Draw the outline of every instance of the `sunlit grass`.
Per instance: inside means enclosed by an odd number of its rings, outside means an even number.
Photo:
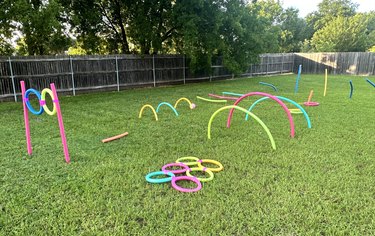
[[[56,117],[30,115],[33,156],[28,158],[24,133],[22,103],[0,103],[0,110],[0,174],[0,235],[122,235],[181,235],[298,235],[324,234],[329,235],[355,234],[368,235],[375,231],[374,175],[375,89],[362,77],[340,76],[329,76],[327,95],[323,97],[324,75],[303,75],[299,83],[298,94],[294,94],[295,75],[262,77],[164,87],[127,90],[119,92],[100,93],[60,98],[69,149],[72,163],[65,163]],[[299,114],[293,115],[296,129],[296,138],[290,138],[289,122],[284,112],[275,102],[267,101],[258,104],[253,111],[269,128],[275,140],[277,149],[272,150],[270,141],[261,126],[253,120],[244,121],[245,114],[235,110],[231,128],[226,128],[227,111],[218,114],[212,125],[212,140],[207,140],[207,124],[212,114],[223,105],[196,100],[196,96],[208,97],[208,93],[220,94],[224,91],[239,93],[258,91],[266,92],[287,97],[301,104],[306,100],[312,88],[314,92],[312,100],[320,103],[319,107],[306,107],[312,123],[312,128],[308,130],[306,120]],[[175,190],[168,184],[150,184],[145,181],[145,175],[182,156],[193,156],[220,161],[224,166],[224,171],[217,173],[212,181],[203,184],[202,190],[196,193],[182,193]],[[138,119],[138,112],[144,104],[151,104],[155,109],[160,102],[172,103],[185,96],[198,106],[192,111],[185,101],[178,105],[178,117],[167,107],[162,107],[158,115],[160,121],[155,121],[151,110],[146,109],[142,118]],[[102,139],[125,132],[129,132],[128,136],[112,142],[103,144]],[[247,109],[257,98],[249,98],[239,104]],[[272,88],[259,84],[260,80],[277,86],[279,92],[275,93]],[[349,99],[349,80],[353,81],[354,89],[353,98]]]

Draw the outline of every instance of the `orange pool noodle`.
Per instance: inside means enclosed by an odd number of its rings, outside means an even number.
[[[126,133],[121,134],[108,138],[102,140],[103,143],[109,142],[123,137],[128,135],[128,132],[124,132]]]

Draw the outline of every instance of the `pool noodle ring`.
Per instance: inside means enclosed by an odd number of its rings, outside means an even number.
[[[171,172],[169,171],[157,171],[155,172],[151,172],[148,174],[147,174],[145,178],[147,182],[152,183],[164,183],[172,181],[172,178],[176,176]],[[158,176],[161,175],[168,175],[169,177],[164,178],[160,178],[156,179],[150,177]]]
[[[308,128],[311,128],[311,121],[307,113],[303,107],[294,101],[285,97],[280,96],[276,96],[278,99],[289,102],[290,103],[297,107],[304,115],[305,119],[306,119]],[[264,97],[259,99],[252,104],[248,110],[249,111],[251,112],[255,105],[258,103],[267,99],[269,99],[269,97]],[[248,120],[248,114],[246,114],[245,120]],[[294,112],[290,111],[292,109],[287,109],[292,113]]]
[[[52,91],[53,90],[51,90],[47,88],[46,88],[42,90],[41,95],[41,103],[43,103],[43,108],[46,113],[51,116],[55,115],[56,113],[56,108],[55,101],[53,104],[53,109],[52,111],[50,110],[49,109],[45,103],[46,94],[48,93],[50,96],[53,102],[55,99]]]
[[[172,178],[171,183],[173,188],[181,192],[195,192],[199,191],[202,187],[202,185],[200,181],[195,177],[185,176],[177,176],[173,177]],[[180,181],[183,180],[191,181],[197,184],[197,187],[192,189],[185,188],[181,187],[176,184],[177,181]]]
[[[250,96],[259,95],[264,97],[268,97],[277,102],[284,110],[288,118],[290,126],[290,135],[293,139],[295,135],[295,131],[293,118],[290,112],[285,104],[279,99],[277,97],[267,93],[259,92],[252,92],[247,94],[246,94],[241,97],[237,99],[233,105],[235,106],[244,99]],[[235,108],[232,108],[229,113],[227,121],[227,128],[229,128],[231,123],[231,119],[233,115],[234,109]]]
[[[222,92],[222,94],[230,95],[240,97],[244,95],[244,94],[235,93],[229,92]]]
[[[194,109],[194,105],[192,104],[190,100],[184,97],[179,99],[178,99],[174,105],[174,108],[177,108],[177,106],[181,101],[185,101],[188,102],[189,106],[190,109]]]
[[[25,93],[25,103],[27,107],[30,112],[36,115],[41,115],[43,112],[44,111],[43,106],[44,105],[42,101],[40,92],[34,89],[30,88]],[[40,106],[38,111],[35,110],[30,103],[29,98],[30,93],[34,93],[37,97],[39,101]]]
[[[183,163],[171,163],[167,164],[162,167],[162,171],[165,172],[170,172],[174,174],[181,174],[187,172],[189,169],[189,167]],[[174,166],[183,167],[183,169],[173,170],[169,170],[166,168],[172,167]]]
[[[147,104],[145,105],[141,108],[141,109],[139,113],[139,118],[141,118],[144,110],[146,107],[149,107],[152,111],[154,115],[156,121],[158,121],[158,117],[156,112],[155,110],[151,105]]]
[[[225,103],[228,101],[226,100],[219,100],[209,99],[198,96],[196,96],[197,98],[198,99],[209,102],[218,103]]]
[[[268,86],[273,88],[273,90],[277,92],[279,90],[276,88],[277,87],[272,84],[263,82],[259,82],[259,84]]]
[[[158,113],[160,108],[162,105],[166,105],[172,109],[176,116],[177,116],[179,115],[176,109],[169,103],[165,102],[160,102],[162,103],[159,103],[158,107],[157,105],[156,113]]]
[[[207,168],[209,170],[213,172],[219,172],[223,170],[224,169],[223,165],[219,162],[214,160],[208,159],[203,159],[198,161],[198,166],[203,168]],[[207,167],[203,166],[202,163],[208,163],[213,164],[219,166],[215,168]]]
[[[317,102],[304,102],[303,104],[306,106],[319,106],[319,103]]]
[[[352,80],[349,81],[350,87],[350,91],[349,98],[351,99],[353,94],[354,86],[353,88]]]
[[[195,168],[191,168],[186,171],[186,175],[188,176],[197,178],[200,182],[207,182],[213,180],[214,176],[213,172],[208,168],[204,167],[193,167]],[[209,177],[207,178],[203,178],[194,176],[189,172],[193,172],[194,171],[200,171],[205,172],[209,174]]]
[[[288,110],[293,114],[303,114],[303,112],[298,108],[293,108]]]
[[[199,158],[195,157],[190,156],[186,157],[182,157],[177,159],[176,162],[177,163],[182,163],[190,167],[191,166],[198,165],[198,162]],[[193,160],[190,162],[183,162],[186,160]]]
[[[229,105],[221,108],[214,112],[211,117],[208,124],[208,129],[207,133],[208,139],[211,139],[211,125],[215,116],[220,112],[227,109],[237,109],[242,111],[248,114],[258,122],[263,128],[266,132],[271,142],[272,147],[275,151],[276,150],[276,146],[273,137],[268,128],[264,123],[262,120],[252,113],[241,107],[233,105]]]

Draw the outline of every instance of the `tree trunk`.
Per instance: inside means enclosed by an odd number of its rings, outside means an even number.
[[[127,36],[124,24],[123,25],[123,20],[121,14],[121,6],[119,1],[117,0],[115,2],[116,6],[115,11],[115,16],[119,26],[120,26],[121,32],[121,45],[122,53],[130,53],[129,47],[127,39]]]

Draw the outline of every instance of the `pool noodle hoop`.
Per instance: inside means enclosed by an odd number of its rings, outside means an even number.
[[[235,105],[230,105],[221,108],[214,112],[211,117],[208,124],[208,134],[207,132],[208,139],[211,139],[211,125],[214,118],[218,113],[224,110],[231,109],[235,109],[240,110],[243,112],[247,113],[259,123],[263,128],[266,132],[271,142],[272,147],[275,151],[276,150],[276,146],[273,137],[268,128],[263,122],[262,120],[257,117],[257,116],[243,108]]]
[[[279,99],[290,103],[297,107],[297,109],[295,109],[292,113],[292,109],[287,109],[291,112],[289,113],[299,114],[303,113],[304,116],[307,122],[308,129],[309,128],[311,128],[311,121],[307,113],[303,107],[294,101],[285,97],[279,96],[275,96]],[[269,99],[269,97],[264,97],[262,98],[261,98],[256,101],[249,107],[248,111],[251,112],[252,110],[258,103],[263,101]],[[245,120],[248,120],[248,114],[246,114]],[[295,112],[296,110],[300,110],[300,112]]]
[[[28,109],[32,114],[37,115],[41,115],[44,111],[43,106],[43,102],[40,100],[42,100],[40,92],[34,89],[30,88],[25,93],[25,102]],[[32,93],[34,93],[36,96],[38,100],[39,104],[39,110],[37,111],[33,108],[30,102],[29,95]]]
[[[295,85],[294,93],[296,94],[298,91],[299,81],[301,77],[302,65],[299,65],[298,73]]]
[[[247,97],[252,96],[258,95],[271,98],[271,99],[275,101],[282,106],[282,107],[287,115],[290,125],[290,135],[293,139],[295,135],[295,130],[294,125],[293,118],[290,112],[285,104],[279,99],[277,97],[267,93],[259,92],[252,92],[247,94],[246,94],[241,97],[237,99],[233,105],[235,106],[240,102]],[[231,119],[233,115],[234,109],[232,108],[229,113],[227,121],[227,127],[229,128],[231,123]]]
[[[209,102],[218,103],[225,103],[228,101],[226,100],[217,100],[209,99],[198,96],[196,96],[197,98],[198,99]]]
[[[365,80],[374,87],[375,87],[375,82],[374,84],[371,80],[367,79]]]
[[[243,94],[228,92],[222,92],[223,94],[235,96],[239,97],[243,96]]]
[[[172,178],[176,176],[171,172],[169,171],[157,171],[155,172],[151,172],[148,174],[147,174],[145,178],[147,182],[152,183],[164,183],[172,181]],[[157,176],[161,175],[167,175],[170,177],[162,178],[158,178],[156,179],[151,177]]]
[[[324,94],[322,95],[326,96],[327,89],[328,77],[328,71],[329,70],[325,69],[325,81],[324,90]]]
[[[263,82],[259,82],[259,84],[268,86],[273,88],[274,91],[278,91],[278,89],[276,88],[277,87],[272,84]]]
[[[139,113],[139,118],[141,118],[143,113],[144,109],[148,107],[149,108],[151,109],[154,115],[156,121],[158,121],[158,117],[156,112],[155,110],[151,105],[147,104],[145,105],[141,108],[141,109]]]
[[[177,159],[176,162],[177,163],[182,163],[188,166],[191,166],[198,165],[198,162],[199,158],[190,156],[186,156],[188,157],[182,157]],[[186,160],[192,160],[189,162],[183,162]]]
[[[107,138],[102,140],[103,143],[109,142],[123,137],[128,135],[128,132],[126,132],[112,137]]]
[[[47,114],[52,116],[56,114],[56,106],[54,102],[53,105],[53,109],[54,110],[50,111],[45,102],[46,98],[46,96],[47,92],[50,96],[53,102],[54,98],[54,96],[52,90],[51,90],[47,88],[46,88],[42,90],[41,95],[41,100],[40,102],[44,110]]]
[[[208,94],[208,96],[221,99],[228,100],[234,100],[234,101],[238,99],[235,97],[222,96],[214,94]]]
[[[192,103],[189,99],[183,97],[183,98],[178,99],[174,105],[174,108],[177,108],[177,106],[181,101],[185,101],[188,102],[189,106],[190,109],[194,109],[194,107]]]
[[[352,80],[349,81],[350,87],[350,91],[349,98],[351,99],[353,94],[354,86],[353,88]]]
[[[191,177],[195,177],[201,182],[207,182],[213,180],[214,176],[213,172],[207,168],[205,167],[193,167],[195,168],[190,168],[186,171],[186,175]],[[209,174],[209,177],[207,178],[197,177],[192,175],[192,174],[190,173],[195,171],[200,171],[205,172]]]
[[[35,114],[40,112],[40,110],[44,111],[43,106],[45,106],[45,95],[42,97],[38,91],[34,89],[30,89],[26,91],[25,86],[25,82],[20,80],[24,115],[25,131],[27,146],[28,155],[32,155],[32,149],[30,129],[29,119],[28,115],[28,111],[34,114],[38,115],[42,114]],[[70,158],[67,144],[64,126],[61,110],[58,97],[54,83],[50,84],[51,91],[45,90],[42,94],[49,93],[51,96],[54,108],[52,112],[48,113],[49,115],[53,115],[57,113],[58,120],[61,139],[65,158],[65,160],[68,164],[70,162]],[[29,97],[28,97],[31,92],[37,95],[39,101],[40,107],[39,111],[35,113],[29,102]],[[29,103],[30,107],[27,107]],[[51,95],[50,91],[53,93]],[[48,108],[46,110],[50,111]]]
[[[185,176],[177,176],[173,177],[172,178],[171,183],[173,188],[181,192],[195,192],[199,191],[202,187],[202,185],[200,181],[195,177]],[[185,188],[181,187],[176,184],[177,181],[180,181],[183,180],[191,181],[197,184],[197,187],[192,189]]]
[[[211,171],[214,172],[219,172],[223,170],[224,169],[223,165],[219,162],[214,160],[208,159],[200,159],[202,160],[198,160],[198,167],[205,168],[206,168]],[[219,166],[215,168],[209,168],[202,165],[202,163],[208,163],[213,164]]]
[[[186,164],[182,163],[170,163],[168,164],[167,164],[162,167],[162,171],[166,172],[170,172],[174,174],[181,174],[186,172],[190,169],[189,168]],[[166,168],[173,167],[177,167],[175,166],[180,167],[182,167],[182,169],[174,170],[169,170]]]
[[[158,113],[160,108],[162,105],[166,105],[172,109],[176,116],[177,116],[179,115],[176,109],[169,103],[165,102],[160,102],[162,103],[159,103],[158,107],[157,105],[156,113]]]

